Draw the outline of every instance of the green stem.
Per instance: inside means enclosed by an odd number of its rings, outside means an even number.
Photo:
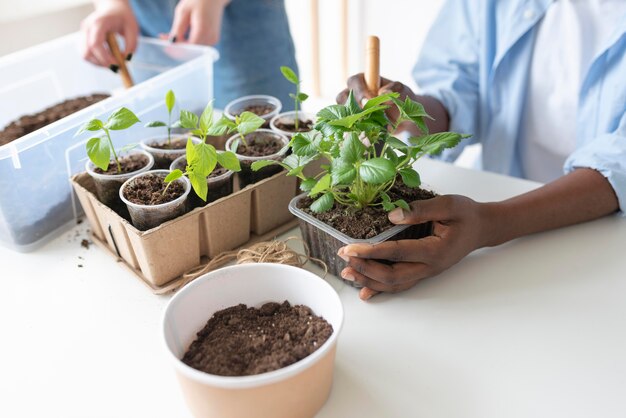
[[[110,148],[114,156],[115,161],[117,165],[118,174],[122,172],[120,163],[112,141],[109,132],[109,130],[105,128],[104,130],[106,134],[107,138],[109,142]]]
[[[295,118],[295,131],[298,132],[299,125],[298,110],[299,95],[300,93],[299,83],[297,84],[296,85],[296,97],[294,101],[295,101],[295,114],[294,112]]]
[[[171,112],[168,112],[168,123],[167,127],[168,139],[168,147],[171,147]]]

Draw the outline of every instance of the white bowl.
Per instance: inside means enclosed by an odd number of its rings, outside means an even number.
[[[343,307],[337,294],[329,284],[314,274],[303,269],[287,265],[256,263],[223,268],[209,273],[193,281],[178,292],[166,306],[163,321],[163,332],[168,355],[173,364],[189,408],[196,417],[227,418],[305,418],[313,417],[325,403],[331,388],[337,339],[343,324]],[[286,300],[293,305],[302,304],[311,308],[313,312],[327,320],[333,326],[333,334],[319,349],[307,357],[293,364],[275,371],[249,376],[236,377],[212,375],[189,367],[180,360],[196,335],[215,312],[241,303],[258,308],[266,302],[281,302]]]

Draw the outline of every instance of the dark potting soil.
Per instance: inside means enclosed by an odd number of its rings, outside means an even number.
[[[23,116],[16,120],[9,123],[0,133],[0,146],[7,144],[13,141],[50,124],[109,97],[107,94],[94,94],[92,95],[79,97],[62,102],[35,114]]]
[[[186,364],[195,369],[216,375],[229,376],[248,376],[273,371],[290,365],[308,356],[318,349],[333,334],[333,328],[326,320],[314,314],[308,306],[300,305],[292,306],[286,301],[281,304],[274,302],[266,303],[258,309],[241,304],[216,312],[197,335],[197,339],[190,345],[182,360]]]
[[[369,239],[395,226],[388,218],[388,212],[384,210],[381,206],[367,207],[359,211],[355,211],[335,203],[333,207],[328,211],[321,213],[316,213],[310,210],[310,206],[314,200],[306,196],[298,202],[297,207],[305,212],[335,229],[354,239]],[[416,188],[412,188],[405,186],[399,178],[388,193],[392,201],[402,199],[409,203],[416,200],[424,200],[432,198],[436,196],[433,192],[427,190]]]
[[[163,150],[178,150],[186,148],[187,140],[186,138],[176,138],[171,140],[169,144],[166,139],[159,142],[153,142],[149,144],[150,147]]]
[[[298,130],[295,126],[295,123],[291,122],[284,122],[278,119],[275,124],[277,128],[283,131],[290,132],[307,132],[312,130],[314,125],[313,121],[309,120],[304,120],[299,119]]]
[[[281,150],[284,144],[279,139],[272,135],[261,132],[253,132],[245,137],[247,144],[247,148],[241,141],[237,149],[237,154],[253,157],[266,156],[274,154]]]
[[[106,171],[104,171],[97,167],[94,168],[94,172],[101,174],[124,174],[134,172],[140,170],[148,164],[148,159],[145,155],[139,154],[134,154],[119,158],[120,159],[121,172],[118,172],[118,167],[114,160],[111,161]]]
[[[270,104],[263,104],[259,105],[248,105],[242,108],[241,112],[237,113],[237,116],[246,111],[253,113],[259,116],[263,116],[268,114],[275,110],[275,106]]]
[[[166,203],[172,201],[184,194],[184,186],[178,182],[173,182],[168,188],[162,176],[151,174],[147,174],[130,182],[124,189],[123,194],[126,199],[133,203],[143,205],[156,205]]]

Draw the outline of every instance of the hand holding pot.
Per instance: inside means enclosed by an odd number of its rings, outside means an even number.
[[[219,40],[223,13],[230,0],[181,0],[175,8],[174,19],[170,33],[170,40],[179,41],[186,41],[194,44],[213,45],[217,44]]]
[[[130,6],[126,0],[100,0],[95,3],[95,10],[81,22],[81,30],[84,35],[84,41],[82,49],[83,58],[96,65],[113,68],[117,64],[111,52],[106,44],[106,36],[108,32],[112,32],[117,33],[123,36],[125,43],[125,50],[122,54],[126,57],[134,52],[136,48],[139,30],[137,22]]]
[[[380,292],[399,292],[409,289],[422,279],[434,276],[455,264],[472,251],[484,245],[487,217],[483,208],[484,204],[478,203],[466,197],[454,195],[444,195],[427,200],[411,202],[411,212],[398,208],[389,213],[389,219],[396,224],[416,224],[433,221],[433,235],[428,237],[416,240],[387,241],[376,245],[366,244],[351,244],[339,249],[338,255],[348,262],[348,266],[340,273],[344,279],[355,281],[364,286],[360,293],[360,297],[365,300]],[[384,264],[375,260],[389,260],[394,264]]]

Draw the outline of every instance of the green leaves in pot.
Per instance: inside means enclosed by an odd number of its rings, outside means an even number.
[[[175,105],[176,100],[174,92],[170,89],[165,96],[165,103],[168,114],[168,122],[158,121],[151,121],[144,126],[148,128],[159,127],[167,127],[167,142],[168,146],[171,145],[171,132],[173,128],[181,127],[179,121],[172,122],[172,112]]]

